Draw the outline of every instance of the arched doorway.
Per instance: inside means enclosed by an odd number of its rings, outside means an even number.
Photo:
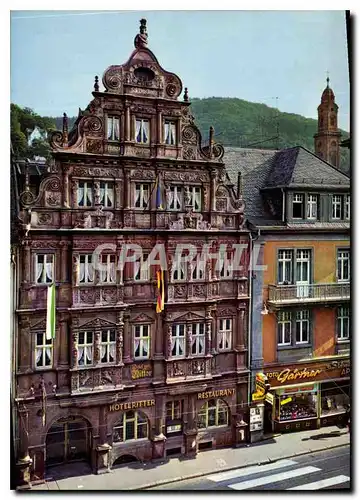
[[[89,460],[90,456],[91,431],[88,422],[84,419],[80,417],[68,417],[60,419],[52,425],[47,434],[46,441],[46,466],[68,463],[74,461]]]
[[[136,463],[139,461],[138,460],[135,456],[127,454],[123,455],[122,455],[115,460],[112,465],[113,468],[120,467],[127,464],[132,463]]]

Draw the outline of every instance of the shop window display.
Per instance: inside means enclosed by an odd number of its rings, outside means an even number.
[[[317,416],[317,392],[312,393],[288,394],[277,396],[276,407],[276,420],[281,421],[285,421],[303,419],[315,417]]]
[[[349,380],[344,383],[338,382],[333,382],[325,383],[321,385],[321,416],[326,416],[343,413],[346,411],[346,407],[350,404],[349,391]]]

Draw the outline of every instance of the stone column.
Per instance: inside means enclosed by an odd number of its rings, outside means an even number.
[[[152,440],[153,448],[152,459],[158,459],[163,458],[165,453],[165,446],[166,438],[163,432],[165,421],[165,395],[161,394],[156,396],[155,419],[155,433]]]
[[[29,239],[24,240],[24,251],[23,272],[23,282],[26,283],[30,283],[31,279],[31,243]],[[36,269],[35,271],[35,276],[36,274]],[[34,282],[36,280],[36,276],[35,278]]]
[[[117,317],[117,323],[116,344],[116,364],[119,365],[123,365],[122,352],[124,337],[124,311],[119,311]]]
[[[28,446],[29,446],[28,435],[28,412],[22,411],[18,409],[19,423],[19,444],[18,459],[16,465],[17,472],[18,478],[18,485],[17,489],[30,489],[30,467],[32,464],[32,459],[30,458]]]
[[[101,344],[100,346],[101,340],[101,335],[100,322],[101,321],[97,320],[94,335],[94,350],[93,365],[97,365],[101,360]]]
[[[167,360],[171,358],[171,348],[172,330],[172,326],[171,319],[167,317],[166,321],[165,332],[164,331],[165,337],[165,357]]]
[[[197,435],[196,420],[196,394],[190,394],[188,397],[188,405],[187,424],[186,429],[184,433],[185,437],[185,447],[186,455],[192,457],[196,455],[198,451]]]
[[[78,182],[78,180],[73,180],[72,185],[72,207],[76,208],[78,206],[77,201]]]
[[[211,203],[211,211],[216,211],[216,186],[217,172],[214,168],[210,173],[211,177],[210,195]]]
[[[158,314],[156,315],[155,326],[156,330],[155,337],[155,352],[154,359],[162,359],[164,355],[164,337],[167,333],[166,328],[166,326],[164,330],[163,315],[164,314]]]
[[[78,368],[78,340],[79,322],[78,318],[72,318],[72,334],[71,355],[71,368],[74,369]]]
[[[70,208],[69,191],[69,173],[70,167],[66,166],[63,166],[63,204],[65,208]]]
[[[115,187],[115,209],[117,209],[118,210],[122,208],[123,202],[121,195],[123,194],[122,191],[121,186],[122,188],[122,181],[118,180],[115,182],[114,189]]]
[[[130,316],[127,312],[124,315],[124,355],[123,362],[126,363],[130,363],[131,361],[131,342],[132,334],[131,327],[129,323]]]
[[[125,138],[125,114],[122,110],[121,114],[120,123],[120,141],[123,142]]]
[[[68,337],[67,318],[63,316],[60,316],[60,321],[59,319],[60,327],[60,331],[59,360],[59,367],[63,367],[68,365],[69,360],[68,359]]]
[[[130,119],[130,105],[129,103],[125,103],[125,141],[130,141],[130,132],[131,128]]]
[[[157,142],[158,144],[162,144],[163,140],[162,139],[162,112],[159,110],[157,114],[157,133],[158,137],[157,138]]]
[[[129,209],[130,205],[130,179],[129,170],[127,169],[125,169],[124,174],[125,179],[124,188],[124,207],[125,209]]]
[[[30,320],[28,316],[20,317],[19,325],[20,327],[18,331],[17,346],[19,353],[18,361],[14,360],[18,364],[17,368],[22,372],[31,372],[35,361],[31,361],[33,351],[31,339],[30,324]]]
[[[61,283],[64,283],[68,281],[68,250],[69,242],[65,241],[60,241],[60,252],[61,270],[60,279]]]
[[[110,467],[110,452],[112,448],[107,442],[107,416],[106,405],[101,405],[99,412],[99,440],[100,444],[96,448],[96,474],[101,474],[105,473],[110,472],[109,465]]]
[[[192,324],[190,323],[186,325],[186,336],[185,340],[186,346],[186,358],[192,357],[191,356],[192,338]]]
[[[75,253],[73,254],[72,279],[72,284],[73,286],[77,286],[79,285],[80,275],[79,277],[80,271],[80,258],[79,254]]]
[[[205,353],[207,356],[211,354],[211,341],[212,323],[213,319],[211,314],[212,312],[210,307],[208,307],[206,311],[205,335]]]
[[[235,346],[236,350],[243,350],[245,347],[244,339],[245,329],[245,321],[246,317],[244,308],[238,305],[237,309],[236,328],[235,327],[236,337]]]

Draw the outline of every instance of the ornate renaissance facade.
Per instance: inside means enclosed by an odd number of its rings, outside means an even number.
[[[108,67],[104,74],[102,91],[96,76],[92,102],[79,115],[70,132],[65,114],[62,132],[55,132],[51,138],[53,160],[46,173],[41,173],[38,188],[25,171],[20,203],[20,217],[23,223],[18,259],[19,296],[17,305],[15,349],[17,430],[16,435],[18,463],[22,485],[43,480],[46,466],[86,459],[96,473],[107,471],[114,465],[131,459],[150,460],[177,453],[192,457],[203,448],[235,445],[243,439],[243,428],[248,399],[248,252],[244,253],[242,270],[234,270],[230,264],[234,244],[248,245],[249,232],[244,223],[244,206],[239,182],[236,190],[225,173],[222,146],[214,144],[212,127],[205,147],[192,117],[186,87],[181,100],[182,84],[177,76],[164,70],[147,46],[146,22],[142,19],[140,30],[134,41],[135,48],[126,64]],[[165,308],[160,314],[155,309],[157,290],[155,270],[142,265],[155,245],[164,245],[167,261],[165,276]],[[206,243],[219,257],[218,263],[194,261],[181,265],[173,258],[178,243],[197,247],[199,253]],[[46,301],[48,285],[56,284],[56,333],[54,339],[46,339]],[[124,244],[139,245],[143,252],[141,258],[118,269],[117,260]],[[101,254],[101,271],[94,265],[94,252],[101,244],[106,247]]]

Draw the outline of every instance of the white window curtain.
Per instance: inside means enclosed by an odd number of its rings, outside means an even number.
[[[113,187],[108,187],[107,194],[108,200],[107,206],[114,206],[114,191]]]
[[[37,264],[37,276],[36,278],[38,283],[42,275],[44,267],[44,265],[43,263],[38,261]]]
[[[142,122],[143,128],[143,142],[146,143],[148,142],[149,132],[149,123],[148,121],[144,121]]]
[[[114,138],[115,140],[119,140],[120,136],[119,131],[119,118],[114,118]]]
[[[46,274],[47,280],[52,281],[53,279],[53,263],[51,257],[48,257],[47,260],[49,259],[49,261],[46,261],[45,266],[46,270]]]
[[[174,204],[176,209],[180,209],[181,207],[181,188],[176,188],[174,194],[175,202]]]
[[[112,139],[113,137],[113,127],[114,123],[113,122],[113,118],[111,117],[109,117],[107,121],[107,128],[108,132],[107,137],[108,139]]]
[[[171,135],[170,142],[171,144],[175,144],[176,140],[175,142],[176,134],[176,127],[174,123],[171,123],[170,125],[170,129]]]
[[[107,344],[102,344],[101,347],[101,361],[107,353],[108,346]]]
[[[42,355],[42,348],[40,348],[36,350],[36,365],[38,366],[40,360]]]
[[[46,360],[45,364],[47,365],[45,366],[49,366],[51,364],[52,350],[50,347],[47,347],[45,350]]]
[[[168,208],[169,209],[173,209],[174,207],[174,192],[171,188],[169,191]]]
[[[149,196],[148,189],[145,188],[145,186],[143,186],[143,202],[146,206],[149,200]]]
[[[92,346],[86,346],[85,349],[85,353],[87,360],[88,363],[91,363],[92,361]]]
[[[101,183],[100,188],[100,203],[105,206],[106,206],[105,193],[105,185],[102,185]]]
[[[109,270],[110,282],[113,282],[113,284],[116,280],[116,276],[115,263],[114,261],[110,261]]]
[[[109,349],[109,354],[113,361],[114,359],[115,361],[115,351],[116,353],[115,347],[115,343],[111,343],[113,344],[110,344]]]
[[[77,193],[77,205],[80,206],[84,205],[84,187],[82,186],[78,186]]]
[[[92,190],[91,186],[87,186],[86,193],[87,202],[86,204],[87,206],[91,206],[92,204]]]
[[[137,185],[136,187],[135,194],[135,205],[136,207],[140,207],[141,190],[141,187]]]
[[[164,132],[166,133],[164,133],[165,139],[165,143],[168,144],[169,144],[169,132],[170,126],[169,128],[169,123],[165,122]]]
[[[199,354],[202,354],[204,352],[205,344],[205,338],[204,334],[200,334],[202,335],[199,335]]]
[[[141,133],[141,120],[136,120],[136,130],[135,137],[137,142],[142,142]]]
[[[94,270],[92,265],[91,262],[88,262],[87,267],[87,273],[88,281],[92,282],[94,279]]]
[[[85,280],[85,264],[84,262],[80,262],[80,272],[79,281],[82,282]]]
[[[83,359],[84,354],[84,347],[82,346],[78,346],[78,356],[77,358],[79,363],[81,359]],[[84,360],[83,360],[83,364],[84,364]]]

